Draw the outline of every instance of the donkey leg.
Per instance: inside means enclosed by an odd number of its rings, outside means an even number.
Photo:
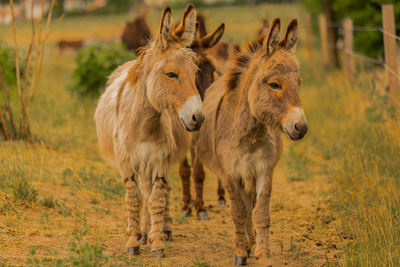
[[[253,230],[252,214],[252,210],[248,210],[247,218],[246,223],[246,230],[248,241],[249,246],[248,249],[248,257],[250,257],[252,249],[256,242],[255,237],[254,228]]]
[[[248,244],[246,234],[246,225],[247,211],[246,206],[240,194],[239,190],[235,185],[228,183],[227,188],[226,188],[228,192],[231,203],[231,215],[234,223],[235,229],[235,235],[234,239],[235,245],[235,265],[247,265],[246,260],[247,262],[248,250]]]
[[[167,191],[168,189],[168,193],[166,197],[166,207],[163,214],[163,233],[164,233],[166,237],[166,241],[172,241],[172,230],[171,226],[172,222],[172,218],[170,214],[170,208],[169,210],[170,202],[170,198],[169,196],[170,192],[170,188],[168,185]]]
[[[126,192],[125,199],[128,211],[128,222],[127,233],[129,237],[128,241],[126,245],[127,247],[127,251],[129,256],[140,255],[140,250],[139,241],[141,234],[139,227],[140,210],[141,202],[141,196],[138,189],[137,184],[137,177],[136,179],[133,174],[131,177],[125,179],[125,184]]]
[[[150,195],[149,202],[149,208],[151,220],[151,231],[150,235],[151,249],[155,257],[159,257],[160,258],[164,256],[164,250],[165,246],[162,241],[164,236],[163,232],[164,220],[164,213],[166,209],[167,202],[168,196],[168,186],[166,181],[164,177],[156,177],[153,183],[152,191]]]
[[[218,196],[218,204],[221,205],[226,205],[225,195],[225,191],[222,185],[221,179],[219,177],[218,179],[218,188],[217,192]]]
[[[180,163],[179,170],[179,174],[181,178],[182,188],[183,198],[182,217],[190,217],[192,212],[190,207],[191,199],[190,185],[191,169],[188,162],[187,158],[186,158]]]
[[[248,245],[247,249],[248,257],[250,257],[252,249],[255,243],[255,235],[253,227],[252,216],[252,214],[254,206],[254,201],[256,198],[256,193],[250,193],[246,192],[244,189],[240,191],[241,195],[242,198],[246,206],[246,211],[247,209],[246,216],[246,230]]]
[[[270,252],[269,238],[270,220],[270,201],[272,186],[272,175],[264,180],[262,185],[256,185],[261,187],[261,189],[257,195],[257,199],[254,211],[253,212],[253,223],[255,227],[256,235],[256,247],[254,255],[258,260],[260,264],[265,265],[271,265]]]
[[[150,231],[151,222],[150,221],[150,214],[148,208],[148,200],[145,198],[144,198],[141,216],[141,221],[140,226],[142,235],[140,240],[140,244],[143,245],[147,244],[148,234]]]
[[[194,201],[194,206],[197,211],[197,216],[199,220],[208,220],[209,218],[206,210],[204,207],[203,194],[203,190],[205,174],[203,166],[199,159],[196,157],[193,164],[193,171],[195,186],[196,197]]]

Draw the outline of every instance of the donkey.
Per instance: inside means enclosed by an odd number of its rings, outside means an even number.
[[[189,149],[191,136],[190,132],[199,130],[204,120],[202,102],[195,84],[195,75],[197,68],[195,63],[196,55],[189,47],[195,38],[196,18],[196,11],[193,5],[188,5],[185,10],[180,24],[174,29],[170,7],[163,8],[160,31],[158,38],[143,48],[137,60],[128,62],[121,66],[109,77],[107,89],[101,97],[95,115],[95,119],[100,149],[102,156],[119,168],[120,175],[124,178],[126,193],[125,198],[128,211],[128,226],[127,231],[129,238],[126,244],[128,255],[140,255],[140,243],[141,233],[139,227],[140,211],[143,195],[151,223],[151,229],[149,236],[152,251],[156,257],[164,257],[164,246],[163,239],[171,237],[171,224],[172,220],[169,210],[169,193],[170,189],[167,175],[171,164],[176,161],[181,162]]]
[[[214,32],[207,34],[204,16],[200,14],[197,16],[198,28],[196,38],[191,47],[197,56],[197,61],[198,71],[196,74],[196,86],[203,100],[207,89],[214,81],[217,76],[216,64],[215,59],[208,55],[207,56],[207,51],[218,43],[224,33],[225,23],[220,24]],[[193,165],[194,160],[196,156],[194,152],[194,148],[192,143],[191,152],[191,157],[192,161],[194,184],[195,182],[196,198],[194,202],[194,206],[197,211],[198,220],[207,220],[208,216],[204,207],[203,196],[203,183],[205,175],[204,171],[201,165]],[[181,178],[183,198],[182,216],[187,217],[191,215],[191,210],[190,206],[191,202],[190,181],[191,173],[191,168],[186,157],[181,163],[179,167],[179,174]]]
[[[192,204],[197,212],[197,218],[200,220],[208,220],[207,210],[204,208],[203,193],[205,174],[202,164],[195,164],[196,153],[192,145],[191,153],[193,172],[193,178],[195,185],[196,198]],[[179,173],[181,177],[183,198],[182,217],[187,217],[192,215],[192,211],[190,206],[191,202],[190,181],[191,169],[186,157],[179,167]],[[263,19],[255,37],[250,46],[256,46],[262,45],[264,39],[268,32],[269,24],[267,19]],[[203,82],[197,83],[198,77],[198,73],[196,76],[196,84],[202,99],[206,89],[209,87],[214,80],[210,77],[211,71],[208,71],[209,74],[205,77],[201,77]],[[221,179],[218,178],[218,187],[217,192],[219,205],[226,205],[225,195],[225,191],[222,185]],[[205,17],[199,12],[197,19],[199,27],[198,34],[202,35],[206,35]],[[203,62],[202,58],[207,58],[205,55],[206,50],[199,52],[201,56],[198,62]],[[203,65],[198,63],[199,69],[203,70],[209,69]],[[249,48],[249,43],[243,47],[243,51]],[[196,47],[196,40],[192,46],[192,47]],[[199,73],[203,73],[206,71],[202,71]]]
[[[138,53],[140,47],[144,46],[151,38],[151,34],[150,29],[146,21],[144,16],[139,16],[134,20],[130,22],[127,22],[123,31],[121,38],[122,43],[124,43],[128,49],[133,51],[136,53]]]
[[[203,104],[206,119],[196,138],[197,164],[204,164],[212,171],[222,178],[224,187],[227,191],[231,202],[231,213],[235,227],[235,265],[246,265],[246,260],[250,255],[252,246],[256,244],[254,255],[262,265],[270,264],[269,230],[270,226],[270,214],[269,210],[273,171],[281,156],[282,148],[281,132],[285,132],[292,140],[301,140],[309,129],[299,96],[300,77],[297,62],[291,52],[297,40],[298,30],[298,23],[296,18],[289,23],[285,36],[279,41],[280,20],[276,19],[272,22],[269,32],[261,46],[251,47],[248,53],[238,55],[230,71],[217,80],[208,88]]]

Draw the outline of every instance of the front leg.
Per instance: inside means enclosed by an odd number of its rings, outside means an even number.
[[[150,225],[151,227],[150,219],[150,215],[148,207],[148,202],[146,198],[144,198],[141,216],[141,225],[140,223],[141,231],[142,235],[140,240],[140,244],[143,245],[147,244],[148,234],[150,231]]]
[[[271,263],[270,247],[269,240],[270,218],[270,201],[272,186],[272,171],[271,174],[266,176],[265,179],[257,179],[257,199],[255,207],[253,211],[253,224],[255,228],[256,236],[256,248],[254,254],[255,258],[258,259],[259,263],[263,265],[270,265]]]
[[[170,188],[168,185],[167,187],[168,192],[167,190],[166,203],[166,207],[163,216],[163,232],[167,241],[172,241],[172,227],[171,229],[172,222],[172,218],[170,214],[170,208],[169,210],[170,202],[169,196],[170,192]]]
[[[137,178],[133,175],[130,177],[125,178],[125,183],[126,193],[125,198],[126,204],[128,211],[128,224],[127,233],[129,237],[128,241],[126,245],[127,247],[127,251],[129,256],[134,256],[140,254],[139,240],[141,236],[139,225],[141,198],[137,185]]]
[[[151,245],[151,249],[155,257],[164,257],[164,250],[165,246],[162,240],[164,237],[163,229],[164,227],[164,216],[168,202],[168,186],[166,181],[164,177],[156,177],[154,180],[151,194],[150,195],[148,203],[150,213],[151,221],[151,232],[149,238]]]

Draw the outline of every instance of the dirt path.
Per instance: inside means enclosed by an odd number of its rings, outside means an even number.
[[[73,229],[79,229],[84,225],[88,226],[89,231],[84,240],[89,243],[96,243],[105,249],[104,253],[110,257],[112,263],[141,266],[227,266],[233,266],[233,224],[229,214],[229,206],[216,206],[216,194],[217,182],[213,176],[208,176],[205,186],[205,202],[208,208],[210,221],[198,221],[195,216],[184,219],[180,218],[181,197],[180,182],[177,176],[173,174],[172,185],[171,208],[174,219],[173,228],[173,241],[168,243],[166,250],[166,258],[161,260],[152,259],[148,245],[143,247],[141,256],[133,259],[126,258],[125,250],[126,237],[124,233],[126,225],[126,214],[123,197],[112,200],[104,200],[97,194],[67,187],[47,184],[36,184],[41,196],[53,193],[59,206],[55,208],[47,208],[37,204],[30,206],[15,205],[15,213],[11,212],[0,214],[0,260],[7,260],[7,264],[26,265],[32,246],[37,248],[34,257],[41,261],[46,258],[67,258],[70,254],[71,243],[74,239],[72,234]],[[339,236],[335,229],[335,221],[327,206],[329,184],[321,177],[315,176],[305,181],[289,181],[285,176],[283,170],[278,168],[274,178],[272,201],[271,207],[272,213],[271,239],[273,266],[328,266],[327,262],[334,263],[340,251],[336,248],[339,243]],[[252,257],[248,262],[250,266],[258,266]],[[2,195],[2,203],[9,201],[9,197]]]

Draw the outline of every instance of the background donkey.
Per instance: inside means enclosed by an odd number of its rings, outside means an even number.
[[[283,39],[279,41],[280,19],[275,19],[272,24],[269,33],[266,37],[262,46],[255,46],[250,48],[248,54],[240,54],[231,70],[213,83],[207,91],[204,103],[206,119],[198,135],[196,146],[198,164],[204,163],[209,169],[222,177],[225,188],[228,192],[231,203],[231,213],[235,226],[235,265],[244,265],[254,243],[257,243],[254,254],[261,264],[268,265],[270,261],[269,235],[270,219],[269,207],[271,192],[273,170],[279,160],[282,150],[281,134],[283,130],[292,140],[299,140],[306,134],[308,127],[299,96],[300,79],[297,62],[290,52],[297,40],[298,24],[296,19],[291,21]],[[254,237],[253,225],[255,229]]]
[[[208,55],[207,54],[208,50],[216,45],[223,35],[225,27],[223,23],[213,32],[208,34],[207,33],[204,16],[200,15],[197,17],[198,27],[196,38],[191,47],[193,51],[197,54],[197,65],[199,69],[196,75],[196,86],[199,91],[201,98],[203,99],[207,89],[214,81],[218,75],[216,72],[216,64],[215,59]],[[193,143],[190,152],[191,150],[191,155],[193,171],[193,179],[195,184],[196,198],[194,202],[194,207],[197,212],[198,219],[203,220],[209,219],[207,213],[204,207],[203,196],[203,186],[205,174],[202,165],[193,165],[196,155],[194,151]],[[191,202],[190,181],[191,173],[191,168],[186,157],[181,163],[179,167],[179,173],[181,178],[183,198],[182,216],[186,217],[191,215],[191,210],[190,206]]]
[[[195,64],[196,54],[187,47],[191,45],[195,37],[196,11],[193,5],[188,5],[180,23],[174,31],[170,7],[163,8],[160,33],[157,39],[141,50],[139,58],[121,66],[110,76],[107,89],[101,97],[96,111],[95,118],[100,149],[104,157],[116,165],[125,181],[126,193],[126,203],[128,211],[128,231],[129,238],[126,245],[130,256],[140,254],[139,241],[141,234],[139,228],[140,209],[143,195],[151,221],[150,241],[152,250],[156,257],[164,256],[164,246],[162,239],[171,234],[170,224],[172,220],[169,213],[169,187],[167,174],[171,163],[184,158],[190,145],[190,131],[194,131],[199,129],[204,119],[201,99],[195,85],[195,75],[197,68]]]

